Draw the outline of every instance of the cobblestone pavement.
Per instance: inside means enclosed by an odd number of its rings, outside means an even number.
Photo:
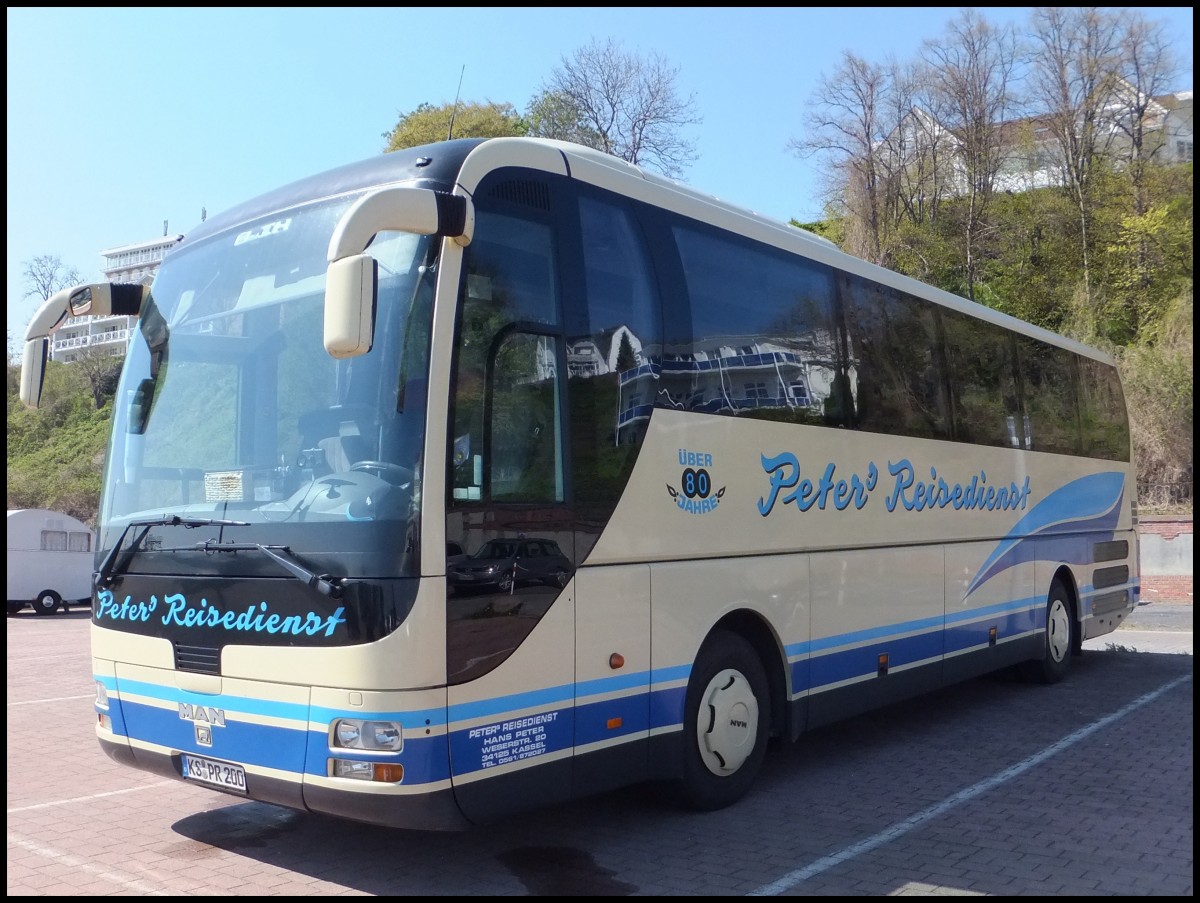
[[[1156,610],[1157,604],[1140,608],[1118,632],[1089,644],[1064,682],[1044,688],[997,676],[983,678],[809,733],[794,747],[772,748],[757,786],[739,805],[708,814],[681,812],[656,788],[633,788],[459,833],[442,834],[380,829],[240,800],[118,766],[102,754],[94,737],[87,612],[39,618],[29,611],[8,619],[7,886],[9,896],[558,895],[789,895],[800,896],[897,895],[1191,895],[1193,890],[1193,669],[1190,609]]]

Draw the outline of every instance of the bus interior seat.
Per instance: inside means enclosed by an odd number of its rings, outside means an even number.
[[[335,408],[307,412],[301,416],[298,426],[301,437],[302,447],[320,449],[330,470],[334,472],[347,472],[354,463],[376,457],[370,453],[368,441],[362,434],[358,418],[353,416],[353,412]]]
[[[318,447],[324,451],[327,463],[334,473],[347,472],[355,462],[369,460],[366,442],[360,434],[358,425],[353,421],[344,421],[339,424],[337,436],[326,437],[318,442]]]

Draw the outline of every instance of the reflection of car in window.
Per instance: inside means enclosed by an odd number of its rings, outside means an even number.
[[[530,539],[491,539],[472,555],[448,562],[448,577],[451,584],[460,589],[476,587],[501,590],[507,592],[520,585],[540,583],[560,588],[566,585],[572,570],[571,563],[554,540],[534,538]]]

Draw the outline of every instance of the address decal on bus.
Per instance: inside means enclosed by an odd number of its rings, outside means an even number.
[[[795,505],[798,510],[864,508],[878,488],[886,493],[883,503],[889,513],[902,509],[909,511],[939,510],[944,508],[997,511],[1026,509],[1032,489],[1030,479],[1027,475],[1022,484],[990,485],[985,471],[979,471],[966,481],[951,482],[931,465],[928,479],[918,476],[916,467],[907,459],[888,463],[887,471],[893,480],[880,484],[880,470],[874,462],[869,462],[865,474],[838,475],[836,463],[828,462],[819,478],[802,477],[801,463],[794,453],[784,452],[774,456],[761,455],[761,463],[770,483],[768,494],[757,501],[760,516],[767,517],[778,503]]]

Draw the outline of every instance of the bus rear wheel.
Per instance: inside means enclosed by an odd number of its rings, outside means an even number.
[[[761,661],[749,642],[740,635],[718,630],[703,645],[693,668],[687,691],[684,730],[684,761],[679,790],[683,801],[693,809],[708,811],[725,807],[740,799],[752,784],[765,758],[768,735],[769,707],[767,678]]]
[[[47,589],[38,594],[33,601],[33,607],[35,612],[39,615],[48,615],[53,614],[59,610],[62,605],[62,597],[54,590]]]
[[[1046,622],[1043,635],[1042,654],[1038,658],[1022,663],[1020,675],[1030,682],[1046,684],[1057,683],[1065,677],[1069,669],[1073,652],[1076,627],[1069,595],[1061,581],[1055,580],[1049,592],[1046,610]]]

